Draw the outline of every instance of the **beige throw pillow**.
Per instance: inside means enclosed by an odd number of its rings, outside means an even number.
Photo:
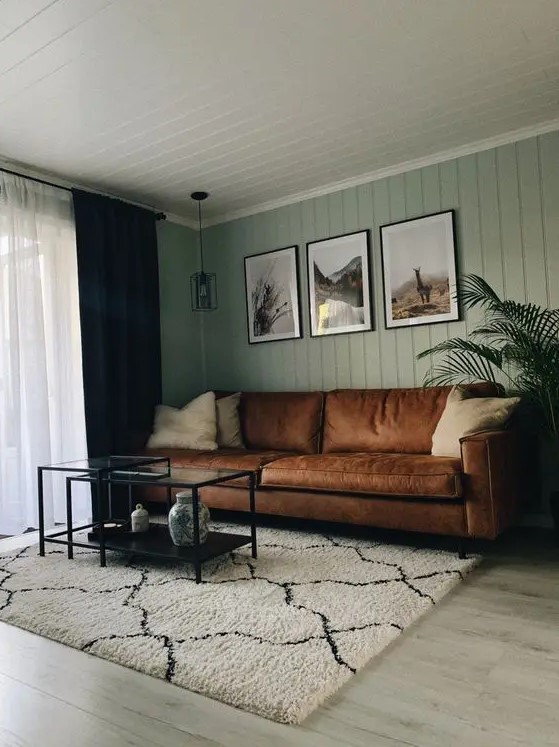
[[[217,435],[217,442],[219,447],[232,448],[245,448],[242,440],[239,413],[239,408],[241,392],[232,395],[216,399]]]
[[[193,400],[181,409],[162,405],[157,406],[155,416],[154,431],[147,443],[148,448],[179,448],[201,450],[217,450],[216,440],[217,428],[216,419],[215,396],[213,392],[206,392]]]
[[[460,438],[477,432],[503,428],[520,401],[519,397],[507,398],[477,397],[471,396],[460,387],[454,387],[449,394],[445,408],[433,435],[432,442],[432,455],[457,457],[461,457]]]

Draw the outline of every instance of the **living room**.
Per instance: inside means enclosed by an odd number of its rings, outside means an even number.
[[[559,523],[559,290],[554,281],[559,272],[559,6],[556,1],[364,0],[3,0],[0,4],[0,268],[0,625],[1,745],[359,745],[555,745],[559,666],[557,559]]]

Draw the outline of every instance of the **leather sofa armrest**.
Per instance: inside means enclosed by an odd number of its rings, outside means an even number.
[[[464,476],[464,491],[466,519],[469,535],[474,537],[493,539],[511,525],[518,517],[525,495],[526,465],[526,452],[523,448],[523,432],[517,428],[508,430],[490,431],[474,433],[460,439],[462,461]]]
[[[464,442],[475,441],[481,441],[497,439],[498,440],[504,436],[505,440],[509,434],[515,432],[511,430],[484,430],[469,434],[465,436],[460,439],[460,443],[463,444]]]

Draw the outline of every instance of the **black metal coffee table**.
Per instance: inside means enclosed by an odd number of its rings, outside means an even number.
[[[178,560],[194,564],[196,584],[201,581],[201,563],[248,544],[252,545],[252,557],[257,558],[255,495],[255,471],[245,470],[171,468],[169,458],[129,457],[118,457],[83,460],[39,467],[38,472],[39,528],[40,555],[44,556],[46,542],[65,545],[68,549],[68,558],[72,559],[74,546],[100,550],[100,566],[106,566],[106,549],[138,555]],[[166,525],[150,525],[150,531],[145,533],[108,533],[104,525],[118,523],[112,516],[111,490],[114,485],[128,486],[130,510],[133,504],[133,485],[157,486],[166,490],[168,508],[172,504],[172,488],[192,489],[194,545],[186,547],[177,547],[173,543]],[[202,487],[224,483],[247,476],[248,484],[251,535],[210,531],[205,542],[200,544],[198,516],[199,491]],[[65,530],[45,536],[43,502],[43,471],[66,472],[66,492],[67,526]],[[72,525],[72,482],[89,483],[95,487],[97,516],[93,523],[76,527]],[[97,536],[93,538],[74,540],[74,532],[94,529]],[[108,516],[104,514],[108,503]]]

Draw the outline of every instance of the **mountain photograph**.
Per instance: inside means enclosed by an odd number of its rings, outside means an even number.
[[[327,334],[342,334],[350,332],[364,331],[371,328],[371,317],[369,293],[368,246],[368,231],[361,231],[315,242],[310,242],[307,247],[311,320],[311,332],[313,336]]]
[[[319,305],[328,300],[342,301],[354,307],[363,307],[363,277],[362,260],[361,256],[356,256],[340,269],[333,272],[326,276],[320,269],[316,261],[313,262],[314,272],[315,302]]]

